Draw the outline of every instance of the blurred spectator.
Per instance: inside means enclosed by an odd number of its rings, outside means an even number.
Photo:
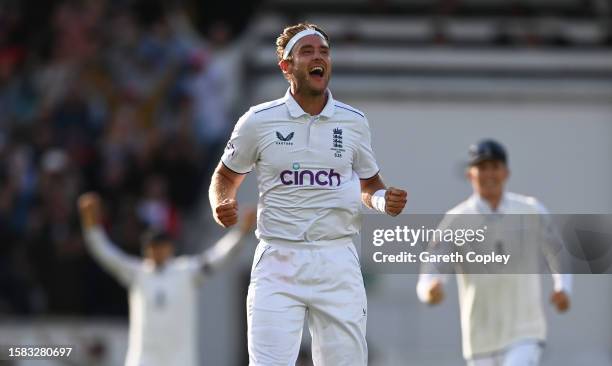
[[[229,42],[222,32],[216,32],[214,50],[192,27],[186,12],[177,3],[157,1],[59,0],[45,4],[46,15],[29,11],[25,3],[13,2],[0,4],[0,241],[0,313],[43,313],[66,314],[82,313],[117,314],[126,312],[125,304],[115,301],[124,295],[122,290],[92,263],[84,251],[80,228],[76,220],[75,197],[84,190],[98,190],[104,197],[111,221],[106,224],[111,236],[120,238],[126,251],[133,254],[139,252],[138,235],[145,225],[162,227],[180,239],[182,217],[196,212],[211,154],[215,154],[230,129],[229,102],[225,90],[227,71],[219,71],[223,63],[213,55],[218,45]]]

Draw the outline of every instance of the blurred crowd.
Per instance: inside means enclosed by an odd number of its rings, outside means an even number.
[[[160,227],[179,239],[184,218],[196,213],[209,176],[233,123],[232,106],[236,99],[237,75],[226,63],[231,31],[222,21],[210,25],[204,36],[197,32],[184,8],[170,1],[146,1],[91,0],[43,2],[32,14],[20,0],[0,2],[0,314],[120,314],[126,312],[126,303],[116,303],[124,292],[90,260],[84,247],[76,210],[76,199],[83,191],[96,190],[104,197],[107,231],[128,253],[139,254],[139,233],[146,226]]]

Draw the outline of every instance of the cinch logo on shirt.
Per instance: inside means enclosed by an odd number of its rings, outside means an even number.
[[[334,169],[313,171],[305,169],[307,170],[285,170],[280,173],[280,180],[285,185],[300,185],[339,186],[341,182],[340,174],[335,172]]]

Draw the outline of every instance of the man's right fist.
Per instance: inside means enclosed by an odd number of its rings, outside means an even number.
[[[99,196],[95,193],[86,193],[80,196],[78,200],[78,206],[82,223],[86,229],[96,225],[99,223],[100,213],[100,200]]]
[[[216,222],[222,226],[226,228],[231,226],[237,223],[238,219],[238,205],[235,199],[225,199],[215,207],[214,212],[214,217]]]

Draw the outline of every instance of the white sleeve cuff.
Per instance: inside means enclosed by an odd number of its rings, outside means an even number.
[[[372,208],[380,212],[385,213],[386,206],[386,202],[385,198],[386,190],[382,189],[377,191],[373,194],[371,198],[371,202]]]
[[[419,299],[422,303],[427,303],[429,300],[429,291],[433,282],[437,280],[441,281],[443,285],[447,283],[448,277],[447,275],[441,274],[421,273],[419,276],[416,289],[417,295]]]
[[[569,295],[571,294],[572,290],[573,282],[573,278],[571,274],[563,274],[553,273],[554,289],[556,291],[562,291]]]

